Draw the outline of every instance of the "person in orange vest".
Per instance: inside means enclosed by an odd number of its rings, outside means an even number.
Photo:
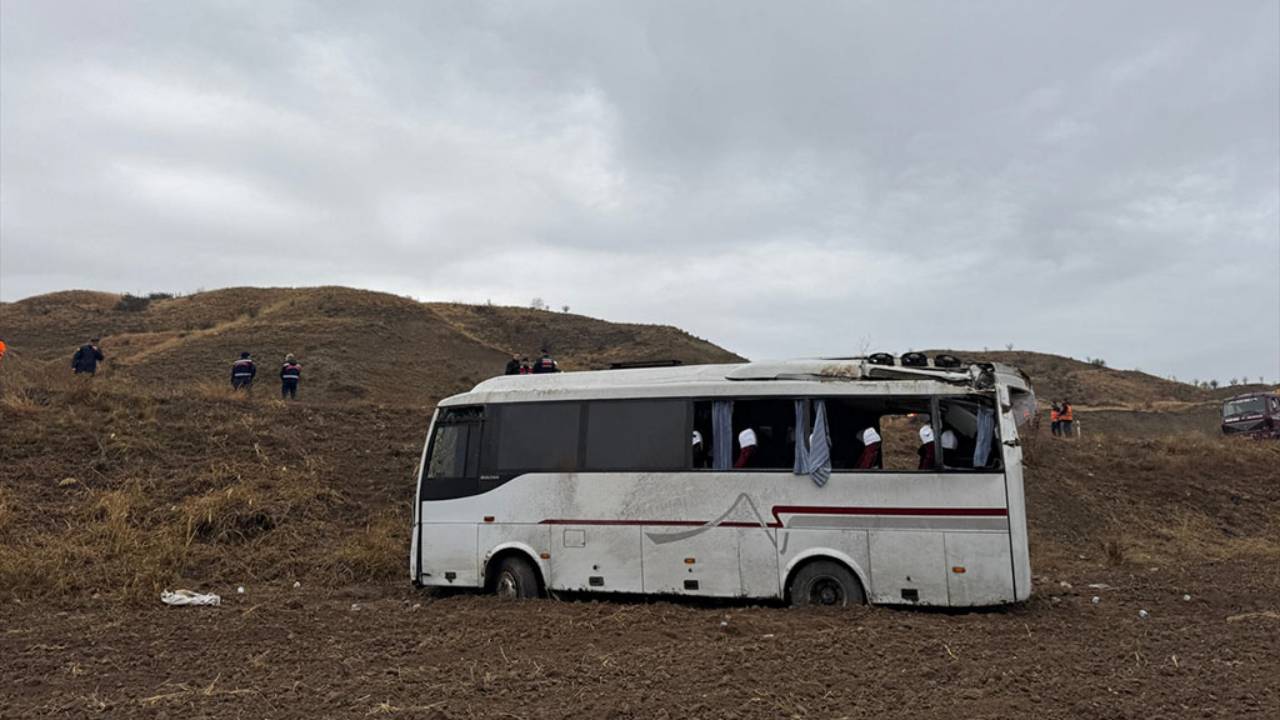
[[[7,348],[6,344],[1,337],[0,340],[0,360],[2,360],[6,352]]]
[[[1060,421],[1060,431],[1062,436],[1067,437],[1071,437],[1073,428],[1073,408],[1069,400],[1063,399],[1059,415]]]
[[[1053,401],[1051,404],[1050,414],[1051,424],[1051,434],[1058,437],[1061,433],[1060,416],[1060,408],[1057,402]]]

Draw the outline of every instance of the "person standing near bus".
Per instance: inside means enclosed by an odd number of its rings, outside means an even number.
[[[2,360],[7,350],[6,344],[2,338],[0,338],[0,360]]]
[[[1061,433],[1060,418],[1060,409],[1057,401],[1052,401],[1050,410],[1051,428],[1051,434],[1058,437]]]
[[[256,374],[256,366],[250,356],[250,352],[241,352],[240,359],[234,362],[231,369],[231,384],[233,389],[237,390],[241,389],[250,390],[253,381]]]
[[[1071,437],[1073,429],[1073,407],[1068,399],[1063,399],[1059,415],[1060,423],[1060,434],[1064,437]]]
[[[521,365],[519,355],[513,354],[511,358],[507,363],[505,367],[504,375],[516,375],[521,374]]]
[[[558,364],[550,355],[547,349],[542,349],[542,355],[535,363],[532,369],[533,374],[554,373],[559,372]]]
[[[300,375],[301,369],[293,354],[287,354],[283,365],[280,372],[280,376],[282,384],[281,391],[281,395],[282,399],[296,399],[298,384],[300,380]]]
[[[97,363],[105,361],[105,356],[98,346],[99,338],[95,337],[78,349],[72,359],[71,366],[75,374],[87,374],[92,375],[96,374]]]

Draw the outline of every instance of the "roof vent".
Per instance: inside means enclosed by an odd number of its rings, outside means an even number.
[[[909,352],[901,356],[901,364],[905,367],[928,367],[928,358],[924,353],[918,352]]]
[[[892,366],[895,365],[894,357],[887,353],[874,353],[867,358],[867,362],[874,365]]]
[[[948,354],[939,354],[934,356],[933,362],[934,367],[941,368],[956,368],[961,367],[962,363],[958,357]]]

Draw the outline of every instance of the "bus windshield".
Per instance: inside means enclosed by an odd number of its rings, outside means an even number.
[[[1253,397],[1230,401],[1225,404],[1223,410],[1223,417],[1229,417],[1250,414],[1262,414],[1264,411],[1264,399],[1260,397]]]

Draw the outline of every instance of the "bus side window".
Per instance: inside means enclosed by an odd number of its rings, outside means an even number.
[[[826,405],[831,446],[832,468],[840,470],[869,470],[918,471],[922,464],[936,465],[936,447],[931,459],[922,455],[921,427],[930,427],[930,401],[926,399],[883,397],[847,398],[826,398]],[[865,441],[869,440],[874,444],[877,437],[880,447],[878,455]],[[868,458],[872,461],[869,466],[862,467]]]
[[[465,474],[468,442],[470,426],[466,424],[447,424],[436,427],[429,460],[427,478],[433,479],[463,477]]]
[[[673,471],[686,469],[691,435],[688,429],[688,402],[680,399],[639,400],[601,400],[587,402],[586,420],[587,424],[584,471]]]
[[[733,466],[740,469],[793,469],[795,460],[795,426],[796,420],[795,399],[777,399],[735,400],[733,404],[732,425]],[[742,448],[744,438],[750,447],[754,443],[754,450]]]
[[[422,485],[422,500],[436,500],[470,496],[479,492],[480,456],[480,447],[484,424],[483,408],[477,407],[444,409],[435,424],[424,468],[424,481]]]
[[[500,428],[496,444],[496,471],[502,475],[535,472],[574,472],[578,470],[579,440],[582,406],[581,402],[529,402],[503,404],[499,406]]]
[[[939,398],[939,422],[943,437],[940,443],[941,462],[944,471],[979,470],[1000,470],[1002,466],[999,448],[999,428],[995,418],[995,408],[991,398],[975,396],[960,398]],[[975,457],[979,455],[977,448],[978,440],[985,440],[987,460],[981,467],[975,467]],[[983,423],[989,424],[985,432],[980,430]]]

